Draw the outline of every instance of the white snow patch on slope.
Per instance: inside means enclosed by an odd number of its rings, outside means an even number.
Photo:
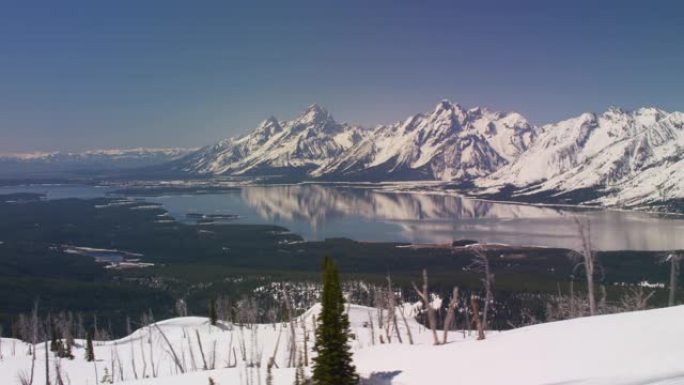
[[[376,321],[376,309],[350,305],[351,330],[357,337],[351,342],[355,362],[362,377],[390,377],[386,384],[402,385],[503,384],[667,384],[684,383],[684,365],[680,359],[684,354],[684,323],[684,306],[571,320],[537,325],[499,333],[490,332],[485,341],[477,341],[458,332],[450,332],[448,345],[436,346],[431,345],[431,334],[413,320],[408,321],[417,344],[398,344],[395,339],[392,344],[372,344],[368,324],[370,316]],[[101,379],[105,367],[110,367],[112,355],[117,356],[123,365],[125,382],[119,382],[116,368],[117,383],[159,385],[207,384],[210,376],[220,385],[239,385],[247,373],[238,353],[238,368],[225,368],[232,334],[234,348],[242,338],[246,341],[247,357],[253,357],[250,341],[254,338],[263,354],[259,375],[265,379],[265,361],[272,352],[281,329],[281,348],[275,359],[281,369],[273,369],[275,385],[292,384],[295,370],[284,368],[287,357],[286,342],[288,338],[286,325],[255,325],[251,328],[225,324],[218,327],[210,326],[207,319],[202,317],[174,318],[157,323],[184,361],[189,373],[177,373],[162,337],[155,327],[141,329],[120,340],[96,343],[95,354],[98,360],[95,364],[85,362],[83,348],[74,349],[75,360],[62,360],[63,371],[73,384],[95,384],[95,365]],[[30,368],[30,356],[25,355],[28,345],[5,337],[1,345],[0,377],[8,384],[17,383],[17,372]],[[216,341],[216,370],[203,371],[195,333],[200,333],[206,357],[212,357]],[[158,378],[133,380],[131,360],[135,359],[138,376],[142,377],[142,351],[147,358],[147,376],[153,361],[158,371]],[[42,344],[37,347],[36,378],[34,383],[44,383],[44,353]],[[312,317],[320,310],[316,305],[299,318],[307,322],[307,329],[311,332]],[[193,349],[197,370],[191,369],[190,345]],[[297,340],[302,343],[302,328],[298,327]],[[152,346],[154,359],[149,359]]]

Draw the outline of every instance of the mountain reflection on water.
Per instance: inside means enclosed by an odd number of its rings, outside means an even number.
[[[243,188],[239,197],[266,223],[278,223],[291,228],[309,240],[335,236],[347,236],[358,240],[426,242],[442,243],[464,238],[503,243],[569,247],[577,247],[575,216],[587,217],[591,222],[594,246],[604,250],[627,249],[665,250],[684,247],[684,220],[658,217],[643,213],[596,210],[580,210],[483,201],[448,195],[407,192],[396,192],[354,187],[341,187],[326,185],[287,185],[283,186],[256,186]]]
[[[445,243],[465,238],[488,242],[559,247],[578,247],[574,217],[581,216],[590,219],[594,247],[604,250],[661,250],[684,249],[684,217],[664,217],[644,213],[577,209],[490,202],[436,193],[397,192],[368,187],[332,185],[303,184],[298,185],[248,186],[237,190],[214,194],[186,194],[144,198],[149,201],[161,203],[177,220],[187,220],[186,213],[223,214],[238,214],[242,219],[230,222],[278,224],[285,227],[309,240],[320,240],[332,237],[346,237],[363,241],[402,241],[420,243]],[[70,197],[91,198],[104,196],[108,189],[89,186],[43,186],[0,187],[0,193],[27,192],[45,193],[50,200]]]

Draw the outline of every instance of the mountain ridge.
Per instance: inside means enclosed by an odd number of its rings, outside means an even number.
[[[572,202],[629,208],[681,200],[684,195],[684,140],[684,114],[648,107],[629,110],[612,107],[602,113],[591,112],[550,124],[535,126],[519,113],[493,111],[482,107],[466,108],[445,99],[440,101],[431,111],[414,114],[402,120],[369,128],[336,121],[326,109],[316,104],[310,105],[303,113],[291,120],[279,120],[271,116],[251,132],[204,147],[169,164],[173,170],[196,176],[257,176],[280,175],[296,180],[357,181],[433,180],[470,186],[467,192],[472,195],[493,196],[509,190],[508,199],[542,196],[553,202],[557,196],[590,189],[593,193],[583,198],[573,198]]]

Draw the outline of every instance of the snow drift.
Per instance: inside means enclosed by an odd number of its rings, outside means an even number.
[[[660,384],[684,383],[684,365],[681,358],[684,354],[684,326],[681,321],[684,317],[684,306],[563,321],[531,326],[503,332],[490,332],[483,342],[460,332],[450,332],[448,345],[431,345],[431,334],[413,320],[407,320],[416,344],[403,343],[379,344],[377,338],[381,331],[375,322],[375,343],[373,343],[369,319],[376,317],[377,309],[351,305],[349,311],[353,340],[354,361],[361,375],[372,384],[412,385],[433,384]],[[278,368],[273,370],[275,385],[292,384],[295,369],[286,367],[289,335],[288,326],[279,323],[244,326],[222,323],[213,327],[205,317],[186,317],[167,320],[143,328],[120,340],[95,343],[96,363],[85,362],[83,348],[74,349],[75,360],[61,359],[63,377],[73,384],[93,385],[102,381],[106,372],[116,383],[145,385],[207,384],[210,376],[218,385],[237,385],[245,383],[249,377],[254,383],[265,382],[267,359],[274,354],[276,343],[281,339],[275,358]],[[30,346],[17,340],[5,338],[0,341],[0,376],[5,384],[18,384],[18,373],[30,370],[31,357],[26,354]],[[320,309],[316,306],[300,316],[295,337],[298,345],[303,346],[305,327],[311,338],[313,317]],[[34,384],[44,384],[45,365],[43,343],[36,347],[37,356]],[[55,357],[50,353],[50,373],[54,376]],[[183,370],[173,361],[171,350],[179,357]],[[199,349],[198,336],[203,348],[204,360]],[[237,367],[225,368],[236,361]],[[209,370],[203,370],[205,360]],[[400,321],[401,332],[406,332]],[[312,338],[307,346],[312,347]]]

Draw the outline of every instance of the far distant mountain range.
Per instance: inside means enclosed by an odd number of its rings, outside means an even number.
[[[172,148],[136,148],[134,149],[112,149],[92,150],[80,152],[41,152],[19,153],[0,153],[0,178],[14,178],[21,179],[55,177],[72,177],[78,175],[88,176],[94,173],[101,173],[107,171],[135,170],[141,168],[166,163],[190,153],[198,149]]]
[[[543,203],[578,203],[617,208],[634,208],[684,212],[684,114],[649,107],[630,110],[612,108],[602,113],[588,113],[556,123],[539,126],[532,125],[521,114],[497,112],[478,107],[468,109],[445,100],[438,103],[433,110],[411,116],[402,121],[370,128],[335,121],[327,110],[317,105],[310,106],[298,117],[286,121],[270,117],[249,133],[235,138],[229,138],[197,150],[167,150],[131,155],[129,165],[141,160],[161,175],[183,175],[189,177],[237,176],[248,177],[279,177],[287,180],[350,181],[440,181],[446,186],[469,194],[488,198]]]

